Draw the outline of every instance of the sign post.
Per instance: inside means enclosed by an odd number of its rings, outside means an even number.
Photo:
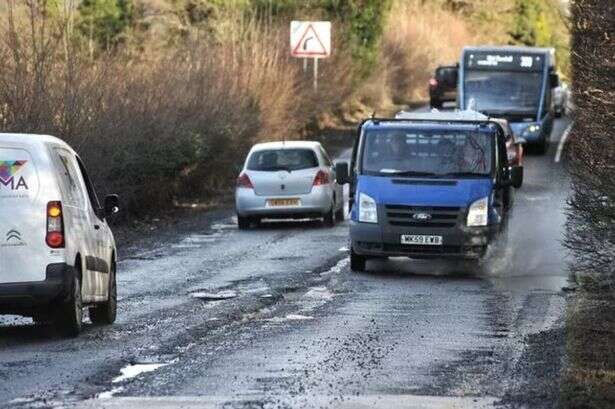
[[[307,69],[307,59],[312,57],[314,70],[313,75],[313,82],[314,90],[318,90],[318,60],[321,58],[328,58],[331,54],[331,23],[324,21],[292,21],[290,28],[290,42],[291,56],[304,59],[304,73]]]

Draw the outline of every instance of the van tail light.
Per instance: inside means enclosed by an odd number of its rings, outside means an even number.
[[[319,170],[314,180],[313,185],[314,186],[319,186],[329,184],[329,178],[327,174],[323,171]]]
[[[438,85],[438,81],[434,78],[431,78],[429,81],[429,85],[432,87],[436,87]]]
[[[246,173],[242,173],[237,179],[237,181],[236,186],[239,188],[243,188],[254,189],[254,187],[249,177]]]
[[[57,201],[52,201],[47,204],[47,225],[46,242],[49,247],[54,248],[64,248],[65,244],[64,231],[63,214],[61,202]]]

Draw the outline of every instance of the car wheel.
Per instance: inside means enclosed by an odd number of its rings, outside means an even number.
[[[47,314],[43,313],[39,314],[37,314],[31,317],[35,325],[47,325],[53,322],[53,317]]]
[[[335,215],[337,221],[342,222],[345,220],[345,214],[344,207],[342,204],[342,207],[338,210],[337,211]]]
[[[75,271],[67,301],[59,308],[55,319],[55,323],[57,327],[64,335],[74,337],[80,333],[82,326],[83,312],[83,308],[81,292],[81,281],[77,270]]]
[[[335,213],[334,206],[333,204],[330,210],[324,217],[324,224],[328,227],[334,227],[335,225]]]
[[[366,257],[356,254],[353,249],[351,249],[350,256],[350,267],[352,271],[359,272],[364,272],[366,269]]]
[[[90,320],[95,324],[109,325],[115,322],[117,313],[117,297],[116,274],[116,268],[114,264],[109,274],[109,294],[107,302],[95,306],[90,308],[89,311]]]
[[[241,230],[246,230],[250,228],[251,220],[249,217],[246,217],[237,215],[238,224],[238,228]]]

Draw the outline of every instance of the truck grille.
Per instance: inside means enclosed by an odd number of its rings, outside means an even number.
[[[386,205],[385,210],[388,223],[393,226],[414,227],[433,227],[448,228],[456,226],[460,213],[461,208],[457,207],[427,207],[399,205]],[[428,219],[418,219],[413,216],[416,214],[422,214],[429,215]]]

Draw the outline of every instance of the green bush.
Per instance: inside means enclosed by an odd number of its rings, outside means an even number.
[[[84,37],[96,42],[101,48],[108,49],[117,44],[120,40],[122,34],[130,27],[133,17],[133,7],[132,0],[83,0],[78,8],[80,17],[79,28]]]

